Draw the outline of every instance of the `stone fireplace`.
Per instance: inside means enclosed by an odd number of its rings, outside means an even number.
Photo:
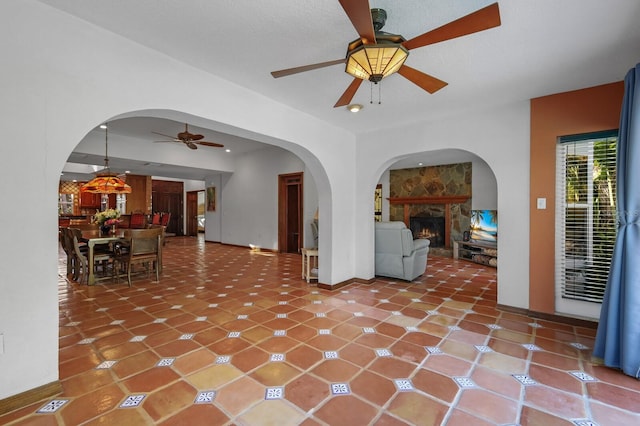
[[[452,255],[453,240],[461,240],[463,231],[469,229],[471,209],[471,163],[460,163],[454,164],[395,170],[390,170],[390,195],[389,199],[390,209],[389,219],[393,221],[403,221],[412,231],[414,238],[428,238],[431,242],[431,250],[442,255]],[[425,224],[417,224],[424,221],[432,222]],[[426,234],[440,234],[434,236]],[[440,229],[431,229],[437,226]]]
[[[430,248],[439,248],[445,246],[445,217],[419,216],[412,216],[409,221],[409,229],[411,229],[414,239],[430,239]]]

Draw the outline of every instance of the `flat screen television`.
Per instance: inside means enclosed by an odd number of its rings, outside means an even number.
[[[497,244],[497,210],[471,210],[471,222],[470,226],[471,228],[470,237],[472,240]]]

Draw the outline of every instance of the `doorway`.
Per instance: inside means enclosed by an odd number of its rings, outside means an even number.
[[[184,235],[183,228],[184,224],[183,209],[183,201],[184,197],[183,186],[183,182],[175,181],[152,180],[152,211],[156,212],[171,213],[169,223],[167,224],[166,233],[180,236]]]
[[[299,253],[302,247],[303,225],[302,215],[303,211],[303,172],[279,175],[278,202],[278,250],[282,253]]]
[[[186,236],[198,236],[198,232],[204,232],[204,199],[205,195],[203,190],[197,191],[190,191],[186,193],[186,213],[187,217],[186,222]]]

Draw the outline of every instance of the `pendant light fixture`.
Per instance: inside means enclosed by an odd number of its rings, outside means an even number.
[[[118,177],[118,175],[110,171],[109,167],[108,148],[108,126],[104,124],[105,134],[105,151],[104,168],[101,172],[97,172],[95,178],[81,186],[81,192],[105,194],[127,194],[132,192],[131,187]]]

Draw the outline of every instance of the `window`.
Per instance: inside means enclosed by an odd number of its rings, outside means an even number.
[[[74,215],[74,194],[59,193],[59,199],[58,206],[59,204],[58,212],[60,216],[67,215]]]
[[[616,208],[616,152],[617,130],[595,134],[581,135],[560,138],[557,148],[556,183],[556,311],[565,301],[572,300],[600,304],[603,298],[610,266],[617,231]],[[585,314],[585,312],[575,311],[569,308],[571,314]]]

